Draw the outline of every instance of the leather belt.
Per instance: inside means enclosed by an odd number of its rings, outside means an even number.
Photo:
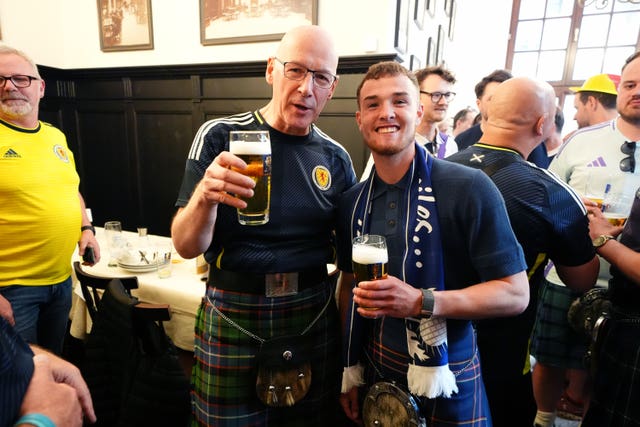
[[[300,291],[320,285],[327,280],[328,276],[326,265],[321,267],[290,273],[277,273],[263,274],[244,272],[238,272],[218,269],[212,266],[209,270],[209,275],[207,285],[222,290],[261,295],[265,295],[266,284],[268,280],[285,280],[293,274],[297,274],[297,289]]]

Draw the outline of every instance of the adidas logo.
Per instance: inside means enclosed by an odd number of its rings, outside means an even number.
[[[6,159],[13,158],[21,158],[21,156],[16,152],[12,149],[10,148],[3,154],[2,158]]]
[[[607,165],[603,158],[601,157],[599,157],[587,164],[587,167],[606,167]]]

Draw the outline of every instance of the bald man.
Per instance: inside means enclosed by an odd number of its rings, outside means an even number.
[[[334,300],[333,282],[328,279],[326,264],[333,261],[332,231],[335,227],[335,210],[338,196],[356,182],[351,160],[345,149],[313,125],[336,88],[338,57],[329,34],[318,26],[302,26],[288,32],[267,62],[266,81],[272,88],[271,101],[260,109],[206,122],[195,136],[176,205],[179,209],[172,225],[172,240],[181,257],[192,258],[202,253],[210,264],[206,294],[197,316],[193,384],[193,425],[212,426],[320,426],[334,423],[333,417],[339,414],[338,400],[341,363],[338,315]],[[239,225],[236,209],[246,207],[245,199],[253,196],[254,180],[236,170],[245,171],[247,164],[229,151],[229,133],[233,130],[263,130],[269,132],[271,144],[271,203],[268,223],[258,226]],[[271,365],[283,363],[281,350],[261,360],[266,390],[258,397],[256,390],[259,352],[263,341],[282,337],[286,349],[291,344],[296,368],[309,361],[313,376],[306,375],[303,384],[310,383],[307,393],[299,392],[296,383],[279,383],[279,376],[267,374]],[[293,394],[285,391],[286,385],[294,386]],[[269,392],[268,385],[274,385],[274,393]]]
[[[525,253],[530,289],[530,302],[525,312],[515,317],[478,321],[477,327],[482,369],[494,426],[532,426],[536,413],[536,406],[533,394],[528,351],[528,344],[535,318],[538,291],[544,278],[544,268],[548,259],[552,260],[569,287],[583,291],[595,285],[599,266],[588,232],[588,221],[585,208],[577,194],[555,176],[524,160],[552,132],[556,108],[553,88],[546,83],[527,78],[517,77],[501,83],[496,89],[488,106],[488,119],[484,127],[484,134],[479,143],[446,159],[482,170],[489,175],[503,195],[514,232]]]

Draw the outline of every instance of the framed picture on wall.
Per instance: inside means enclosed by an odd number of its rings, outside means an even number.
[[[452,6],[453,0],[444,0],[444,8],[445,14],[448,18],[449,17],[451,16]]]
[[[455,0],[451,0],[451,11],[449,20],[448,35],[449,39],[453,41],[454,37],[455,24],[456,14],[456,9],[457,5]]]
[[[408,29],[409,7],[409,0],[397,0],[395,36],[394,45],[397,51],[401,53],[406,53],[408,48]]]
[[[419,29],[424,29],[425,10],[426,12],[425,3],[426,0],[414,0],[414,6],[413,19]]]
[[[444,31],[442,25],[438,25],[438,29],[437,44],[435,57],[435,61],[434,65],[437,65],[442,63],[444,56],[444,48],[445,36]]]
[[[422,68],[421,62],[419,58],[412,54],[410,57],[410,70],[413,71],[417,70],[421,68]]]
[[[428,40],[427,45],[426,66],[430,66],[435,65],[436,48],[432,37],[429,37]]]
[[[302,25],[317,24],[317,14],[318,0],[274,1],[238,1],[216,0],[200,0],[200,22],[201,44],[206,45],[259,42],[280,40],[284,33],[290,29]]]
[[[431,16],[434,17],[436,12],[436,4],[435,6],[436,0],[424,0],[426,1],[425,5],[426,9]]]
[[[99,24],[100,44],[101,50],[106,52],[113,51],[142,50],[153,49],[153,36],[151,0],[132,0],[125,2],[118,2],[110,0],[97,0]]]

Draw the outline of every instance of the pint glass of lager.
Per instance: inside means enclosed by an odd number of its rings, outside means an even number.
[[[255,181],[254,196],[243,200],[247,203],[247,207],[243,209],[238,209],[238,221],[244,225],[262,225],[267,223],[269,219],[270,191],[271,179],[271,145],[268,131],[231,131],[229,151],[239,157],[247,163],[247,170],[236,170],[250,177]]]
[[[352,252],[352,266],[357,282],[369,281],[386,278],[387,274],[388,256],[385,236],[364,234],[353,239]],[[377,308],[366,308],[374,310]]]

